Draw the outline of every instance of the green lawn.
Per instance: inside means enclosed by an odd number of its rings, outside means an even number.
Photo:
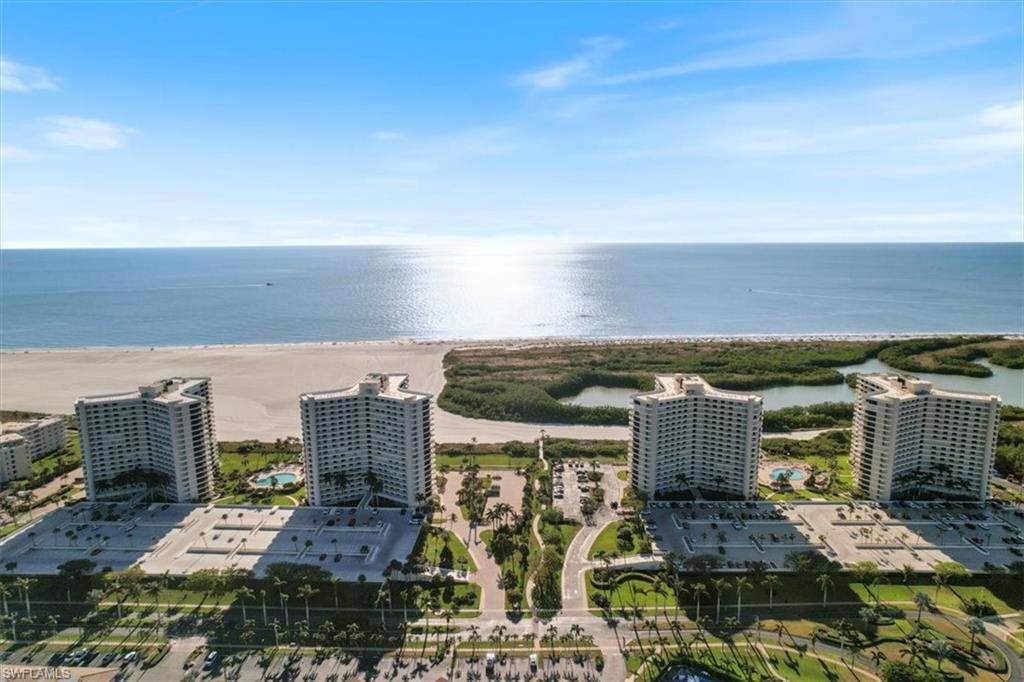
[[[464,562],[470,572],[476,572],[478,568],[461,539],[450,530],[443,529],[439,536],[429,532],[422,533],[414,550],[414,555],[422,556],[429,565],[443,568],[456,569],[462,566]]]
[[[618,479],[627,483],[629,479],[629,470],[621,470],[616,473]]]
[[[305,489],[304,487],[289,495],[275,494],[269,497],[263,497],[252,494],[240,494],[232,495],[218,499],[214,501],[214,505],[251,505],[249,504],[284,506],[295,506],[304,504],[305,498]]]
[[[940,590],[937,600],[934,582],[916,582],[908,586],[901,584],[879,584],[875,589],[882,601],[913,609],[913,596],[918,592],[924,592],[941,606],[961,610],[961,599],[975,598],[989,603],[999,613],[1010,612],[1021,608],[1024,597],[1011,576],[1005,576],[997,580],[992,578],[984,579],[982,584],[954,586]],[[622,581],[609,596],[614,607],[637,605],[643,607],[670,605],[675,602],[667,588],[654,592],[652,581],[637,577]],[[820,603],[822,594],[812,579],[790,574],[780,576],[780,583],[774,588],[772,600],[776,607],[800,603]],[[848,574],[836,575],[835,584],[829,589],[829,603],[842,602],[862,602],[873,605],[875,598],[869,595],[867,587]],[[768,604],[769,596],[766,585],[758,585],[743,590],[743,604]],[[709,605],[714,608],[715,594],[710,578],[699,579],[708,589],[702,600],[702,614],[707,614]],[[723,613],[728,605],[735,608],[736,595],[734,589],[729,589],[722,597]],[[696,605],[693,596],[688,592],[683,595],[681,603],[691,616]],[[593,596],[597,591],[588,575],[588,601],[593,606]],[[731,588],[736,578],[728,577]],[[695,579],[685,581],[690,585]]]
[[[639,545],[634,534],[634,540],[631,547],[625,551],[618,546],[617,539],[617,534],[619,527],[625,522],[619,521],[615,521],[608,525],[600,532],[592,545],[588,554],[588,559],[593,559],[601,552],[608,556],[618,556],[622,557],[633,556],[639,553]]]
[[[236,452],[220,452],[220,465],[222,474],[229,474],[235,472],[240,472],[244,474],[253,473],[268,467],[297,462],[301,459],[301,455],[294,453],[265,453],[252,452],[244,454]]]
[[[39,475],[50,470],[56,469],[59,460],[64,460],[79,465],[82,459],[80,445],[80,437],[78,431],[68,431],[68,446],[63,450],[52,453],[32,462],[31,467],[33,475]]]
[[[481,453],[473,456],[458,454],[439,454],[435,456],[435,463],[436,467],[446,466],[453,470],[457,470],[472,459],[481,469],[515,469],[524,468],[537,459],[533,457],[516,457],[501,453]]]

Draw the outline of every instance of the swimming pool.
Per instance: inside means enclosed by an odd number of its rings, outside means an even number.
[[[804,472],[799,469],[782,467],[778,467],[771,470],[769,475],[772,480],[778,480],[784,474],[788,472],[790,476],[788,480],[793,481],[803,480],[805,476]]]
[[[254,484],[258,487],[272,487],[276,484],[278,487],[294,483],[298,478],[296,474],[288,472],[273,472],[257,479]]]

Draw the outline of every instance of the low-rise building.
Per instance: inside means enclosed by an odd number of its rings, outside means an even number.
[[[151,493],[170,502],[199,502],[213,499],[215,491],[215,476],[219,463],[215,433],[211,381],[207,378],[173,378],[155,382],[130,392],[81,398],[76,403],[87,495],[90,500],[120,499]]]
[[[31,458],[29,452],[29,440],[16,433],[2,433],[0,437],[0,483],[5,483],[15,479],[26,478],[31,475]]]
[[[2,429],[3,433],[15,433],[25,438],[28,451],[32,460],[39,459],[47,455],[64,449],[68,445],[65,418],[55,415],[35,419],[2,423]]]
[[[300,398],[305,476],[309,504],[316,506],[334,505],[359,499],[366,494],[405,506],[416,506],[430,498],[433,490],[434,466],[434,448],[432,426],[432,398],[430,394],[407,390],[408,376],[403,374],[369,374],[362,380],[349,388],[302,394]]]
[[[629,450],[630,480],[634,488],[652,498],[694,487],[706,492],[716,492],[744,498],[755,498],[757,491],[757,478],[762,422],[762,400],[760,396],[716,389],[698,376],[676,375],[655,376],[656,390],[633,395],[630,423],[631,437]]]
[[[1001,399],[996,395],[938,389],[929,382],[893,374],[865,374],[857,377],[851,457],[855,480],[860,491],[872,499],[881,500],[922,495],[985,501],[989,497]]]

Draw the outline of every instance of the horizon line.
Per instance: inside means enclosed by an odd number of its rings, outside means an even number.
[[[313,243],[279,244],[145,245],[112,245],[94,246],[72,245],[44,246],[0,245],[0,252],[11,251],[54,251],[159,250],[239,249],[310,248],[385,248],[434,247],[449,246],[461,242],[474,245],[487,244],[521,244],[532,240],[507,240],[483,238],[478,239],[367,243]],[[551,241],[539,243],[538,247],[593,246],[791,246],[807,245],[811,246],[834,245],[838,246],[929,245],[976,245],[980,244],[1005,245],[1024,244],[1024,240],[978,240],[888,241],[741,241],[730,242],[712,241],[652,241],[648,242],[610,241],[580,241]]]

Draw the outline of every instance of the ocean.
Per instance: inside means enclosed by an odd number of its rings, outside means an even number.
[[[138,346],[415,339],[478,339],[524,337],[625,337],[695,335],[844,334],[952,332],[1024,332],[1024,243],[999,244],[799,245],[632,245],[412,247],[300,247],[72,250],[5,250],[0,253],[0,348]]]

